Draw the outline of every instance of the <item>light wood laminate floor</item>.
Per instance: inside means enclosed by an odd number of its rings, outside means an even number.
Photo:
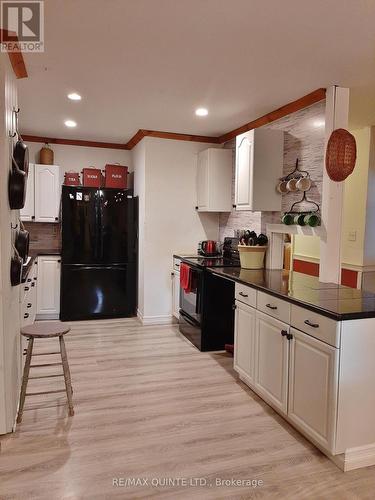
[[[223,353],[200,353],[179,335],[177,326],[142,327],[136,320],[127,320],[123,325],[98,322],[74,324],[66,339],[74,390],[75,417],[68,418],[64,394],[26,398],[24,417],[15,434],[1,438],[0,471],[0,499],[104,499],[117,498],[206,499],[267,498],[304,499],[373,499],[375,494],[375,468],[368,468],[344,474],[235,377],[232,367],[232,357]],[[173,484],[167,487],[151,485],[156,481],[164,482],[166,478],[177,479],[202,478],[208,485],[199,487]],[[216,486],[216,479],[261,480],[263,485],[254,488],[243,486]],[[64,387],[62,378],[31,381],[31,389]],[[113,486],[113,479],[137,478],[149,484],[127,487]],[[49,349],[54,340],[40,342],[39,352]]]

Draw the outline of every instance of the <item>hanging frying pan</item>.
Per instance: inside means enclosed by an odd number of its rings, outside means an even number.
[[[25,203],[27,178],[26,172],[20,169],[14,159],[12,161],[12,168],[9,174],[8,183],[8,191],[9,205],[11,209],[22,209]]]
[[[19,109],[13,111],[15,119],[15,126],[17,137],[17,141],[13,149],[13,158],[18,167],[21,171],[25,172],[26,176],[28,175],[29,167],[29,154],[28,147],[23,141],[18,129],[18,117]]]
[[[10,278],[11,284],[12,286],[16,286],[20,284],[22,279],[22,268],[23,262],[18,253],[16,248],[14,246],[14,254],[11,259],[10,272]]]
[[[29,232],[25,230],[23,225],[21,221],[20,222],[20,229],[17,234],[15,241],[15,246],[18,252],[19,256],[23,259],[23,263],[26,263],[28,257],[29,249]]]

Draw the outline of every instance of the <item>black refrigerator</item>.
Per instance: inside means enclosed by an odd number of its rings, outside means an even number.
[[[137,298],[137,244],[138,198],[134,197],[131,190],[103,189],[84,187],[63,186],[62,193],[62,260],[60,306],[60,317],[61,321],[128,317],[136,314]]]

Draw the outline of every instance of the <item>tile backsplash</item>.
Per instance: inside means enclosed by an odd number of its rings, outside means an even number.
[[[42,250],[57,250],[61,249],[61,224],[57,223],[24,222],[25,229],[30,232],[30,249],[31,251],[35,249]]]
[[[325,116],[325,99],[311,106],[282,118],[263,127],[285,131],[284,142],[284,156],[283,175],[288,175],[294,168],[297,157],[299,161],[299,169],[309,171],[312,181],[312,187],[307,193],[307,197],[320,205],[321,201],[324,158],[325,136],[324,122]],[[266,212],[234,211],[220,214],[220,241],[226,236],[233,236],[233,230],[249,228],[258,232],[265,232],[267,223],[280,223],[280,212]],[[303,197],[301,192],[289,193],[282,196],[282,211],[288,211],[293,203]],[[232,199],[234,200],[235,154],[235,140],[225,143],[225,148],[232,148],[233,154]],[[268,180],[276,186],[278,179]]]

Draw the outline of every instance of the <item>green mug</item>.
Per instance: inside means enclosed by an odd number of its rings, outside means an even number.
[[[305,214],[298,214],[294,216],[294,224],[301,226],[305,226],[306,225],[305,220]]]
[[[312,213],[304,216],[304,221],[305,225],[307,225],[311,227],[315,227],[320,226],[321,222],[321,220],[320,216],[314,213]]]
[[[293,225],[294,223],[294,216],[292,214],[286,213],[285,213],[282,218],[282,223],[286,225]]]

